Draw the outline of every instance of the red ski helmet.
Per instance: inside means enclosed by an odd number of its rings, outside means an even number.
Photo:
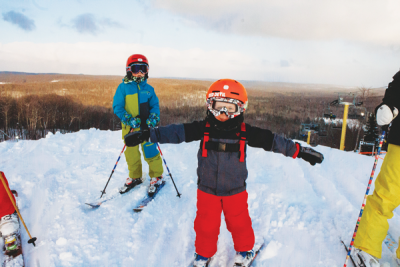
[[[149,67],[149,65],[148,61],[146,57],[140,54],[134,54],[130,56],[127,61],[126,66],[127,67],[128,67],[133,63],[146,63]]]
[[[218,101],[229,102],[238,106],[237,111],[233,113],[227,115],[231,118],[238,116],[246,110],[248,105],[248,98],[247,93],[245,88],[242,84],[235,80],[229,79],[220,79],[212,84],[209,88],[207,92],[206,99],[207,106],[210,111],[215,115],[213,116],[218,116],[219,111],[214,109],[214,102]]]

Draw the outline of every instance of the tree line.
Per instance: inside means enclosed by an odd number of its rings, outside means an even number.
[[[16,98],[7,96],[0,98],[0,141],[17,138],[37,140],[46,136],[48,132],[54,133],[58,131],[62,133],[75,132],[83,129],[96,128],[102,130],[117,130],[121,129],[120,119],[114,114],[111,107],[92,105],[84,105],[70,96],[62,96],[55,94],[45,94],[43,95],[27,95]],[[274,96],[268,98],[258,97],[251,97],[249,109],[245,114],[245,122],[255,126],[267,129],[291,139],[302,139],[299,133],[301,123],[309,123],[322,115],[325,98],[317,97],[306,99],[299,99],[299,95],[291,96]],[[206,115],[206,105],[190,105],[190,101],[179,106],[160,98],[160,126],[176,123],[185,123],[204,119]],[[341,127],[326,124],[321,120],[317,120],[321,130],[326,131],[324,136],[312,135],[312,143],[338,148],[340,144]],[[364,133],[364,129],[347,127],[345,150],[353,150]]]
[[[0,141],[10,139],[14,139],[18,136],[19,139],[29,139],[36,140],[45,136],[49,132],[55,133],[57,131],[64,133],[69,132],[73,132],[94,127],[102,130],[115,129],[118,125],[119,119],[115,116],[110,108],[95,106],[88,106],[75,102],[70,96],[61,96],[54,94],[46,95],[28,95],[17,98],[9,97],[0,97]]]

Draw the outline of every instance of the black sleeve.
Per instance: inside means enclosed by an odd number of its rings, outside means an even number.
[[[201,140],[201,137],[202,139],[204,135],[205,121],[195,121],[191,123],[186,123],[182,125],[184,125],[185,137],[185,142],[189,142]]]
[[[263,129],[246,124],[246,129],[247,135],[248,145],[252,147],[262,148],[267,151],[271,151],[274,139],[274,134],[269,130]]]
[[[275,153],[279,153],[289,157],[293,157],[297,151],[297,147],[293,141],[282,136],[273,133],[269,130],[262,129],[257,127],[249,126],[251,125],[246,124],[246,130],[248,133],[248,146],[262,148],[267,151],[271,151]]]
[[[152,143],[158,142],[162,144],[167,143],[178,144],[184,142],[188,142],[200,140],[204,134],[204,127],[205,123],[202,121],[195,121],[195,122],[183,124],[173,124],[161,127],[155,128],[150,130],[150,139]]]

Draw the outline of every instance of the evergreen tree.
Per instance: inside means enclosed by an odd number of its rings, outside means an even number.
[[[379,133],[378,126],[376,122],[375,116],[373,113],[369,116],[366,127],[367,129],[364,134],[364,141],[367,142],[374,142],[376,147],[378,145],[379,135]]]

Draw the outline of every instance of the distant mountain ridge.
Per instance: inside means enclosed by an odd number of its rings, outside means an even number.
[[[23,72],[7,71],[0,71],[0,74],[6,74],[23,75],[62,75],[59,73],[31,73]]]

